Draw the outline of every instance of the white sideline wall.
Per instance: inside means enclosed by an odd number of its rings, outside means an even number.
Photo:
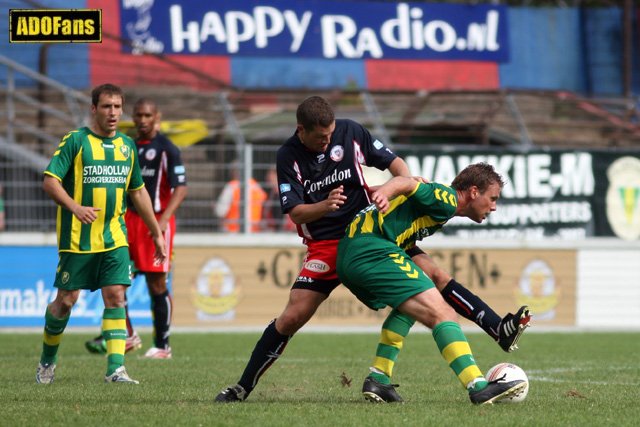
[[[511,265],[536,259],[540,255],[554,271],[557,286],[562,292],[550,294],[550,298],[564,298],[555,311],[560,316],[546,324],[543,318],[539,323],[546,329],[575,329],[640,330],[640,241],[629,242],[617,239],[589,239],[577,241],[544,240],[536,241],[484,241],[456,239],[437,235],[424,240],[420,245],[428,253],[442,253],[447,264],[452,252],[463,257],[495,258],[500,265],[501,279],[514,286],[507,291],[501,289],[502,294],[492,293],[491,289],[474,288],[473,280],[466,277],[463,265],[458,280],[480,295],[500,312],[528,295],[504,295],[519,289],[517,282],[522,280],[523,265]],[[175,279],[185,289],[176,295],[176,304],[189,305],[185,301],[193,297],[196,287],[195,283],[202,278],[204,261],[219,256],[235,271],[241,301],[247,302],[254,293],[259,293],[257,303],[249,303],[250,316],[243,318],[242,308],[235,309],[235,320],[220,311],[212,314],[193,313],[177,314],[182,320],[178,326],[215,330],[261,327],[283,307],[289,291],[285,285],[297,271],[304,249],[298,236],[277,234],[233,235],[216,233],[178,234],[175,242],[176,250]],[[324,329],[378,325],[381,319],[358,311],[360,304],[346,292],[338,292],[327,301],[324,313],[319,310],[317,323],[311,322],[308,329]],[[0,250],[18,246],[47,247],[56,246],[55,233],[0,233]],[[255,278],[255,264],[261,262],[268,270],[276,258],[269,254],[278,250],[289,265],[265,275],[279,276],[279,288],[273,288]],[[1,274],[11,266],[5,265],[0,271],[0,291],[11,286],[12,277]],[[205,305],[215,303],[214,311],[220,309],[220,302],[206,299],[199,301]],[[562,262],[559,267],[553,264],[558,257],[566,257],[570,262]],[[251,282],[260,282],[259,291],[250,289]],[[343,322],[345,315],[351,316],[351,321]],[[278,298],[270,299],[272,294],[277,294]]]
[[[609,249],[586,248],[578,250],[577,279],[577,305],[576,322],[579,327],[597,328],[620,327],[640,328],[640,248],[613,247]]]

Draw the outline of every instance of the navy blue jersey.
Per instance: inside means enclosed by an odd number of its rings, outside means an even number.
[[[154,212],[159,213],[163,212],[167,205],[171,197],[172,189],[178,186],[187,184],[185,170],[184,166],[181,159],[180,150],[164,135],[157,133],[155,137],[151,140],[137,140],[136,145],[138,152],[139,163],[143,180],[146,188],[150,196]],[[134,211],[136,210],[128,197],[128,207]]]
[[[329,145],[325,153],[312,152],[305,147],[295,133],[279,149],[277,155],[277,171],[281,206],[283,213],[287,213],[296,206],[302,204],[311,204],[326,200],[331,190],[343,185],[347,199],[344,205],[338,209],[313,222],[298,225],[298,232],[301,237],[312,240],[340,239],[344,236],[346,227],[360,210],[370,204],[361,164],[385,170],[397,156],[379,141],[373,139],[369,132],[361,125],[352,120],[336,120],[336,126]]]

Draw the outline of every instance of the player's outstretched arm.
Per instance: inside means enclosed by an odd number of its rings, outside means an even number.
[[[404,160],[400,157],[396,157],[391,163],[388,168],[388,171],[394,176],[402,176],[407,177],[411,176],[408,166]]]
[[[411,177],[415,180],[422,183],[427,183],[430,181],[420,176],[412,176],[410,173],[409,167],[403,159],[398,157],[392,161],[388,168],[389,172],[394,176],[398,176]],[[371,192],[376,191],[377,187],[371,187]]]
[[[165,231],[168,223],[171,218],[182,202],[185,198],[187,194],[187,188],[185,185],[181,185],[174,188],[170,199],[161,217],[158,222],[163,233]]]
[[[415,189],[418,184],[418,182],[411,177],[396,176],[391,179],[374,191],[371,197],[373,202],[374,202],[379,210],[384,213],[389,205],[389,200],[401,194],[409,194]]]
[[[167,257],[165,241],[159,225],[156,219],[149,195],[145,188],[141,187],[140,189],[129,191],[129,196],[135,207],[138,213],[145,223],[152,236],[156,250],[155,257],[160,263],[163,263]]]

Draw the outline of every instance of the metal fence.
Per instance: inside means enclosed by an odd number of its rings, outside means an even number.
[[[224,220],[216,215],[216,207],[226,184],[235,178],[240,182],[241,193],[239,203],[240,216],[239,225],[240,231],[245,233],[258,232],[290,231],[289,220],[280,213],[277,191],[277,182],[274,181],[276,152],[278,147],[273,145],[255,145],[247,144],[242,148],[232,145],[195,145],[182,150],[182,156],[186,167],[189,193],[177,215],[178,229],[190,231],[225,231]],[[262,213],[259,220],[253,222],[250,217],[256,202],[250,198],[250,180],[255,180],[262,190],[266,199],[262,205]]]
[[[273,181],[277,146],[269,145],[246,145],[241,151],[235,145],[196,145],[182,149],[182,157],[186,167],[189,194],[177,212],[178,230],[193,232],[208,232],[227,231],[223,226],[224,220],[216,215],[216,205],[226,183],[237,177],[240,183],[241,193],[239,204],[241,215],[239,222],[240,232],[292,232],[288,218],[279,214],[279,203],[276,185]],[[56,205],[42,190],[43,168],[38,168],[27,159],[0,153],[0,184],[5,203],[6,231],[40,231],[51,232],[55,230],[56,214]],[[250,179],[254,179],[263,191],[265,199],[262,205],[262,212],[258,221],[249,221],[250,205],[249,192],[244,191]]]
[[[37,172],[29,162],[24,159],[0,156],[0,185],[3,189],[1,194],[4,200],[6,223],[6,231],[53,231],[55,227],[55,206],[42,189],[42,174]]]
[[[324,95],[336,106],[337,116],[355,119],[371,129],[373,134],[382,141],[411,146],[461,144],[511,146],[525,150],[534,146],[555,146],[581,148],[612,147],[638,147],[640,140],[637,117],[622,114],[627,110],[593,103],[562,92],[540,93],[505,91],[405,93],[363,93],[336,91]],[[188,178],[189,194],[177,214],[179,231],[210,232],[223,231],[224,220],[215,214],[216,206],[226,183],[236,174],[244,191],[253,177],[267,195],[255,225],[249,220],[252,202],[247,191],[240,195],[239,208],[241,215],[238,224],[241,233],[290,231],[290,222],[278,213],[277,190],[271,180],[277,146],[295,129],[294,110],[304,94],[283,92],[268,93],[242,91],[229,95],[224,92],[204,93],[197,107],[178,99],[169,117],[186,112],[190,118],[202,114],[209,119],[210,137],[198,144],[182,149]],[[7,81],[0,84],[0,117],[0,195],[5,201],[6,230],[11,231],[55,231],[55,204],[41,191],[42,173],[61,135],[85,122],[89,102],[86,95],[70,89],[7,58],[0,56],[0,65],[7,68]],[[14,75],[27,76],[47,91],[17,90]],[[156,87],[153,96],[175,97],[175,92]],[[197,94],[186,93],[190,100]],[[171,103],[165,98],[167,110]]]

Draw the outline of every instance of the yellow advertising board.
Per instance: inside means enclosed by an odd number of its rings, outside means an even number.
[[[173,266],[174,322],[175,326],[208,327],[261,327],[280,313],[287,301],[290,287],[298,273],[304,254],[304,248],[299,246],[249,248],[245,247],[176,247]],[[425,249],[460,282],[482,298],[501,315],[514,311],[521,305],[528,305],[533,313],[535,324],[547,326],[574,326],[576,315],[576,250],[504,249],[452,249],[429,251]],[[346,288],[340,287],[320,307],[309,326],[342,326],[346,327],[379,326],[386,315],[386,311],[375,312],[362,305]]]
[[[9,9],[9,39],[10,43],[67,42],[72,43],[102,43],[102,9]]]

